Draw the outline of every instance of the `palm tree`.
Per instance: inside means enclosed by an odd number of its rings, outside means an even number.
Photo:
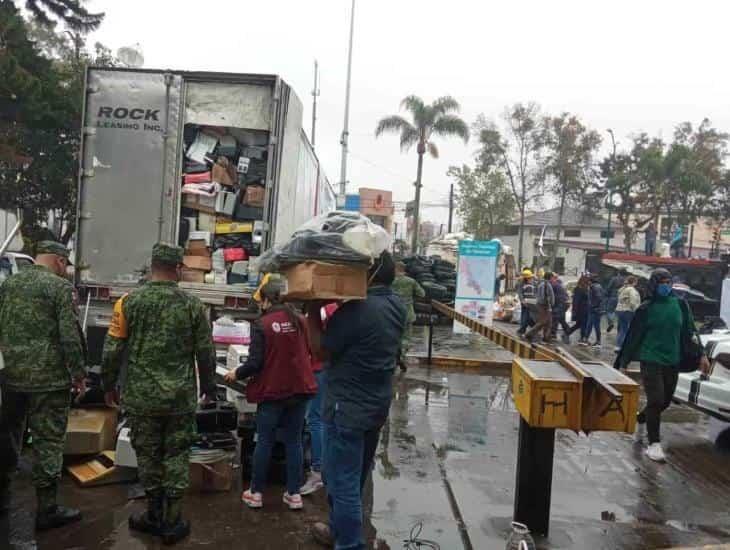
[[[419,220],[421,186],[424,154],[428,151],[431,157],[438,158],[439,154],[436,146],[432,140],[432,136],[449,137],[459,137],[467,144],[469,137],[469,129],[466,123],[456,114],[460,109],[459,103],[453,98],[449,96],[440,97],[428,106],[423,100],[417,96],[412,95],[402,99],[401,108],[411,113],[412,123],[398,115],[389,116],[380,120],[375,131],[376,138],[385,133],[399,133],[401,151],[407,151],[417,144],[418,162],[416,185],[414,216],[414,227],[412,239],[412,247],[413,253],[417,252],[419,233]]]
[[[41,24],[48,26],[52,26],[55,24],[53,18],[64,22],[67,26],[75,31],[88,32],[97,29],[101,23],[104,17],[104,13],[91,13],[82,5],[80,0],[26,0],[25,5],[26,9],[34,15]]]

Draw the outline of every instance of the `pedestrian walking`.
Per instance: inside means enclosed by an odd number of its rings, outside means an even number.
[[[673,293],[671,273],[661,268],[653,271],[648,284],[647,299],[636,311],[628,332],[614,364],[617,369],[625,369],[631,361],[639,361],[643,386],[646,396],[646,405],[637,417],[637,440],[642,440],[645,431],[649,432],[646,453],[651,460],[661,462],[666,459],[660,436],[661,415],[670,405],[677,383],[680,363],[696,333],[696,329],[689,305]],[[704,354],[700,360],[699,368],[704,372],[709,371],[709,362]]]
[[[612,331],[616,323],[616,309],[618,302],[618,293],[620,289],[624,284],[625,279],[628,275],[627,271],[622,269],[609,280],[605,290],[605,304],[607,324],[607,333]]]
[[[282,296],[284,286],[281,280],[271,279],[261,289],[263,316],[254,323],[248,357],[245,364],[225,376],[228,381],[241,380],[253,377],[247,385],[246,394],[248,402],[257,403],[256,423],[257,439],[253,459],[251,487],[242,494],[242,501],[252,508],[261,508],[272,452],[277,439],[277,429],[281,428],[286,454],[287,473],[286,490],[282,500],[292,511],[304,508],[299,489],[302,485],[303,453],[302,437],[308,400],[318,391],[310,360],[311,355],[306,320],[288,304],[283,303]]]
[[[589,298],[590,308],[587,332],[587,338],[590,338],[591,333],[595,331],[595,340],[592,345],[597,349],[601,349],[601,319],[605,312],[605,294],[597,274],[591,275],[591,285],[589,291]]]
[[[570,327],[565,318],[568,306],[568,294],[561,280],[555,273],[550,281],[554,295],[554,306],[552,312],[551,334],[552,338],[556,338],[558,327],[561,327],[563,331],[562,336],[563,343],[570,344]]]
[[[684,242],[683,231],[682,226],[675,222],[672,226],[671,231],[672,235],[670,245],[671,256],[677,258],[684,258]]]
[[[330,360],[331,366],[327,372],[327,386],[324,402],[325,441],[324,448],[324,472],[330,507],[329,524],[319,522],[313,526],[312,534],[318,542],[330,548],[364,549],[362,490],[371,471],[381,429],[388,416],[392,395],[392,381],[402,334],[407,322],[407,313],[401,301],[391,288],[395,275],[395,265],[389,252],[385,251],[375,261],[368,274],[369,286],[366,299],[349,301],[342,305],[332,317],[324,331],[311,312],[318,311],[322,304],[310,303],[308,319],[313,352]]]
[[[576,331],[579,330],[579,345],[584,346],[588,346],[588,324],[590,312],[590,300],[589,296],[590,284],[590,274],[582,274],[579,279],[576,287],[573,292],[571,303],[571,318],[573,322],[573,326],[568,331],[569,336]]]
[[[63,526],[81,519],[80,510],[59,505],[57,501],[58,484],[61,477],[65,441],[72,385],[83,394],[85,377],[83,344],[73,300],[73,286],[65,279],[70,254],[63,244],[43,240],[37,246],[36,264],[6,279],[0,288],[0,349],[4,362],[1,385],[2,403],[0,418],[0,513],[9,509],[11,476],[17,467],[26,424],[33,434],[32,457],[32,477],[37,499],[36,528],[40,530]]]
[[[326,370],[329,366],[328,362],[322,360],[313,355],[311,359],[312,369],[317,385],[317,391],[308,403],[307,408],[306,424],[310,435],[310,443],[311,461],[310,470],[304,483],[298,492],[303,496],[310,495],[323,487],[322,465],[324,430],[324,424],[322,420],[322,413],[324,398],[324,393],[326,389]],[[331,303],[320,309],[322,323],[326,326],[326,322],[334,313],[338,307],[338,303]]]
[[[407,369],[407,354],[410,347],[410,341],[413,324],[416,318],[414,307],[414,300],[418,298],[424,298],[426,295],[424,290],[418,282],[406,275],[404,262],[396,262],[396,276],[393,282],[392,287],[393,292],[400,298],[407,312],[407,317],[406,326],[401,340],[398,359],[398,363],[401,370],[405,372]]]
[[[524,268],[521,273],[521,277],[517,284],[517,294],[521,306],[520,311],[520,326],[517,332],[518,335],[523,336],[529,327],[534,326],[535,322],[532,315],[537,313],[536,306],[536,289],[533,272],[529,268]]]
[[[618,354],[623,343],[633,317],[641,302],[640,296],[636,288],[637,280],[635,276],[628,276],[625,281],[618,294],[618,301],[616,311],[618,322],[618,330],[615,351]]]
[[[134,530],[163,537],[164,544],[173,544],[190,535],[190,523],[182,517],[183,496],[189,485],[189,469],[190,447],[196,440],[196,421],[197,395],[203,396],[204,400],[215,399],[215,355],[210,326],[202,302],[178,287],[183,258],[183,248],[159,243],[152,248],[150,279],[143,286],[130,292],[115,303],[112,321],[105,341],[102,363],[102,379],[108,405],[118,404],[118,386],[121,367],[127,355],[126,379],[121,390],[121,404],[130,417],[131,441],[137,455],[139,476],[147,497],[147,510],[129,517],[129,527]],[[196,361],[201,392],[196,391]]]
[[[657,231],[654,222],[650,222],[645,231],[645,254],[648,256],[654,256],[656,252],[656,245]]]
[[[551,343],[552,310],[555,304],[555,297],[550,280],[552,277],[552,272],[546,270],[537,288],[536,295],[536,303],[537,317],[536,324],[525,333],[525,338],[532,341],[536,333],[542,331],[543,335],[543,341],[547,343]]]

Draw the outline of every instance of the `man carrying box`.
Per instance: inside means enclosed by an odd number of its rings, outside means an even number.
[[[196,437],[196,360],[202,396],[215,398],[215,356],[210,327],[202,302],[177,287],[183,259],[183,248],[157,243],[153,248],[151,278],[148,283],[124,296],[116,303],[112,320],[105,343],[102,364],[102,379],[109,405],[117,403],[116,391],[124,350],[129,349],[127,377],[122,396],[122,404],[130,416],[133,446],[137,454],[140,478],[147,494],[148,508],[146,512],[132,515],[129,519],[130,529],[161,536],[166,545],[186,538],[190,531],[190,523],[182,519],[182,497],[189,484],[189,466],[190,448]]]
[[[323,304],[319,302],[310,302],[308,318],[313,354],[330,361],[326,370],[327,384],[324,396],[323,419],[325,432],[324,457],[324,476],[330,503],[330,524],[316,523],[312,532],[317,541],[330,547],[360,549],[365,548],[362,533],[362,489],[370,472],[381,429],[388,416],[392,395],[392,379],[402,335],[407,319],[407,312],[401,301],[391,288],[395,275],[395,265],[389,252],[385,251],[377,258],[368,273],[368,290],[366,299],[348,301],[339,308],[328,322],[326,330],[322,331],[319,312]]]

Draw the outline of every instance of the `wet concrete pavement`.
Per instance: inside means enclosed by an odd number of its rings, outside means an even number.
[[[406,375],[398,374],[390,417],[383,431],[372,478],[365,501],[367,518],[366,532],[373,548],[401,548],[413,525],[424,524],[421,537],[438,542],[443,550],[505,548],[513,506],[518,420],[510,395],[509,378],[411,366]],[[589,437],[562,430],[557,432],[550,539],[537,541],[541,549],[651,549],[730,542],[730,457],[717,448],[713,442],[727,432],[724,425],[686,407],[674,406],[666,413],[663,431],[669,461],[664,466],[649,462],[630,434],[596,433]],[[193,521],[193,535],[178,548],[318,549],[307,533],[309,524],[327,515],[323,493],[307,499],[304,512],[288,512],[279,500],[284,488],[274,485],[265,496],[265,509],[254,512],[240,505],[238,489],[219,495],[192,495],[188,501],[188,514]],[[160,547],[153,539],[130,534],[126,524],[129,513],[144,504],[127,500],[127,485],[82,489],[64,478],[62,498],[81,507],[85,522],[37,537],[39,549],[151,549]],[[16,496],[10,518],[0,522],[0,548],[33,548],[33,502],[27,467],[15,481]],[[473,336],[453,337],[438,328],[439,353],[477,346],[488,351],[492,345]]]

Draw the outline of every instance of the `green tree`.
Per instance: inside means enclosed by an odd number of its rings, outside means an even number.
[[[518,266],[523,263],[524,221],[527,207],[537,202],[544,194],[544,179],[540,167],[540,157],[543,147],[543,138],[540,128],[540,108],[535,102],[525,103],[517,103],[506,109],[503,115],[505,130],[503,135],[495,124],[480,115],[474,126],[478,133],[481,146],[478,156],[481,171],[489,173],[497,169],[505,175],[510,187],[519,216]]]
[[[585,200],[586,192],[590,187],[594,178],[594,159],[601,142],[601,137],[597,132],[588,128],[575,116],[568,113],[562,113],[561,115],[544,117],[542,121],[542,135],[541,139],[544,150],[541,162],[541,168],[546,179],[548,189],[558,200],[558,224],[556,229],[555,240],[550,257],[550,264],[553,268],[562,233],[565,207],[569,204],[580,204]]]
[[[406,110],[411,116],[411,122],[398,115],[389,116],[379,120],[374,134],[378,137],[386,133],[400,133],[400,143],[401,151],[408,151],[416,144],[418,159],[418,165],[416,182],[414,218],[414,229],[412,239],[412,249],[415,254],[418,249],[420,213],[420,198],[421,192],[424,155],[428,152],[433,158],[438,158],[438,148],[432,140],[433,137],[459,137],[467,144],[469,137],[469,129],[467,125],[457,114],[460,109],[459,103],[449,95],[439,98],[429,105],[419,97],[413,95],[405,98],[401,103],[401,108]]]
[[[42,25],[49,26],[54,26],[56,21],[62,22],[71,29],[78,31],[87,32],[97,29],[103,20],[105,13],[91,13],[83,6],[79,0],[25,0],[25,6]]]
[[[515,209],[515,202],[504,174],[497,170],[486,173],[479,168],[472,168],[466,165],[461,167],[451,166],[446,174],[455,180],[458,190],[456,196],[457,210],[464,222],[464,227],[467,232],[474,234],[476,239],[485,240],[493,238],[496,226],[508,224],[512,219]]]
[[[23,20],[13,2],[0,0],[0,31],[5,47],[0,50],[0,72],[9,76],[0,83],[0,208],[12,210],[23,208],[23,233],[31,242],[48,234],[46,226],[50,213],[56,223],[56,237],[66,242],[72,237],[75,227],[76,193],[84,70],[89,63],[108,62],[109,51],[97,44],[93,53],[86,52],[84,38],[76,32],[71,42],[65,33],[56,33],[54,28]],[[52,59],[44,56],[43,51],[53,55]]]

